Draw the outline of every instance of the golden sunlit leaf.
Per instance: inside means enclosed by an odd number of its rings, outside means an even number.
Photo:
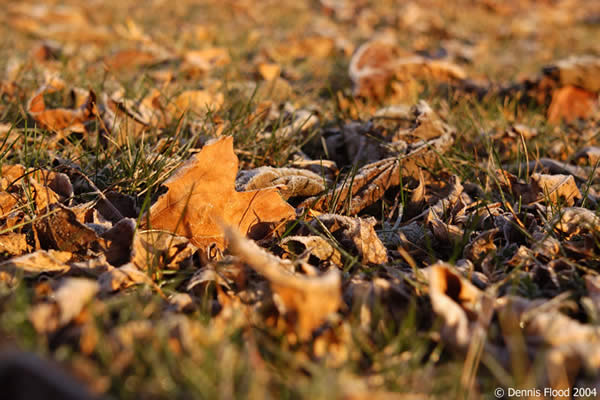
[[[574,86],[566,86],[555,91],[552,96],[552,101],[548,109],[548,121],[552,123],[559,123],[563,120],[570,122],[578,118],[586,118],[591,116],[598,108],[598,95],[596,94]]]
[[[235,191],[235,178],[238,167],[238,160],[233,151],[233,137],[225,137],[206,145],[190,160],[176,171],[174,175],[165,182],[168,192],[160,197],[149,211],[149,219],[151,228],[167,230],[188,237],[194,245],[204,248],[214,242],[223,249],[225,242],[222,231],[218,224],[219,219],[239,229],[243,234],[260,235],[265,233],[265,229],[272,229],[274,225],[295,217],[295,210],[282,199],[276,189],[269,189],[241,192]]]

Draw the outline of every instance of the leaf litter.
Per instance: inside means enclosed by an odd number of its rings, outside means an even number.
[[[600,190],[598,128],[599,61],[596,43],[600,10],[594,2],[467,2],[462,13],[438,0],[392,5],[387,2],[320,1],[311,3],[207,2],[199,9],[188,1],[125,7],[110,1],[101,10],[92,4],[12,4],[6,10],[0,81],[0,338],[19,347],[18,364],[33,350],[57,361],[96,395],[122,398],[275,398],[280,396],[342,398],[487,398],[498,388],[581,390],[591,399],[600,391],[598,246]],[[58,392],[74,390],[69,380],[39,373],[39,362],[24,362],[23,376],[41,377]],[[3,383],[10,373],[0,368]]]

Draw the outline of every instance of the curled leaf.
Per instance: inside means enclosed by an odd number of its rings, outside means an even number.
[[[377,99],[385,98],[386,87],[393,78],[406,82],[418,79],[428,79],[441,81],[452,80],[462,80],[466,78],[466,73],[458,66],[446,61],[427,59],[417,55],[404,54],[391,40],[379,38],[367,42],[358,48],[351,59],[349,67],[349,74],[354,84],[354,94]]]
[[[261,167],[256,169],[241,171],[238,175],[236,181],[236,190],[244,191],[271,188],[275,188],[279,190],[284,199],[297,196],[309,196],[317,194],[325,190],[325,185],[322,177],[313,172],[307,170],[292,168],[283,168]]]
[[[68,263],[73,256],[70,252],[51,250],[47,251],[43,250],[38,250],[36,252],[13,258],[0,263],[0,280],[4,280],[8,277],[22,276],[29,277],[36,276],[42,273],[60,273],[70,270]]]
[[[317,217],[311,224],[315,228],[320,230],[323,225],[344,246],[350,245],[355,248],[361,258],[362,263],[382,264],[388,262],[387,251],[383,244],[375,232],[374,227],[377,224],[375,218],[356,218],[333,214],[324,214]]]
[[[469,282],[451,270],[448,265],[439,262],[429,268],[429,294],[434,312],[445,321],[442,330],[442,337],[457,348],[466,349],[472,341],[477,330],[487,327],[493,314],[493,304],[491,299]]]
[[[539,196],[548,197],[552,202],[557,203],[562,198],[568,206],[573,206],[575,199],[581,199],[582,197],[581,193],[578,188],[572,175],[549,175],[536,173],[531,176],[533,182],[539,193]]]
[[[79,278],[67,278],[61,282],[59,287],[53,295],[51,302],[36,305],[31,311],[29,317],[35,329],[41,333],[51,333],[71,322],[95,296],[99,289],[98,283],[92,280]]]
[[[304,249],[309,254],[323,261],[329,261],[335,265],[342,266],[342,257],[339,251],[334,248],[328,241],[320,236],[288,236],[280,243],[292,253],[299,253],[295,250],[300,244]]]
[[[51,86],[44,86],[28,101],[27,111],[39,124],[48,129],[54,131],[58,131],[69,130],[77,132],[86,132],[84,123],[93,119],[95,115],[94,110],[96,99],[94,92],[90,90],[87,100],[83,105],[76,109],[66,109],[62,108],[54,109],[47,109],[44,100],[43,95],[57,90]]]
[[[279,297],[280,303],[276,302],[281,313],[295,326],[297,334],[302,341],[310,338],[313,331],[324,323],[329,315],[337,310],[342,303],[341,294],[341,277],[339,271],[332,270],[320,276],[314,277],[309,277],[292,274],[282,267],[280,259],[267,253],[251,241],[244,238],[234,228],[224,227],[224,231],[229,243],[229,248],[231,252],[263,276],[270,282],[272,290]]]

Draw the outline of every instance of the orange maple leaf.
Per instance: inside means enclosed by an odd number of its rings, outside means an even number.
[[[181,167],[165,183],[169,190],[149,209],[149,221],[152,228],[166,230],[188,237],[194,245],[204,248],[212,243],[221,248],[225,248],[225,240],[219,221],[236,227],[245,235],[261,234],[261,229],[295,217],[295,209],[283,200],[276,189],[269,189],[241,192],[235,191],[235,180],[238,169],[238,160],[233,151],[233,137],[225,137],[204,146],[201,151]]]

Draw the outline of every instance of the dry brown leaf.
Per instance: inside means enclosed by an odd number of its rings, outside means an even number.
[[[600,160],[600,147],[594,146],[588,146],[590,147],[585,147],[579,150],[572,158],[576,161],[582,161],[587,162],[588,165],[592,166],[596,166]]]
[[[325,143],[328,156],[335,162],[341,165],[351,164],[356,165],[378,161],[387,156],[389,152],[382,143],[382,139],[373,134],[374,127],[372,122],[352,121],[343,125],[339,131],[335,130],[326,139]]]
[[[444,325],[442,329],[442,335],[446,341],[460,349],[467,349],[474,337],[477,330],[485,329],[490,322],[493,312],[492,300],[469,282],[453,271],[450,266],[441,262],[439,262],[429,268],[428,274],[429,278],[429,294],[434,312],[444,320]]]
[[[72,272],[76,274],[81,274],[85,276],[89,276],[98,277],[102,274],[115,268],[107,261],[105,254],[101,254],[98,257],[84,260],[85,261],[73,262],[71,263],[69,272]]]
[[[600,228],[600,219],[593,211],[580,207],[565,207],[558,211],[556,216],[551,220],[551,226],[555,229],[564,233],[569,237],[584,232],[597,232]]]
[[[491,253],[497,250],[497,246],[494,242],[494,238],[499,232],[499,228],[494,228],[487,230],[480,233],[472,240],[466,245],[463,251],[463,257],[464,257],[472,261],[476,261],[490,253]]]
[[[339,271],[332,270],[320,276],[310,277],[292,274],[282,266],[283,260],[269,254],[252,242],[239,234],[236,229],[227,226],[223,228],[228,241],[230,251],[263,276],[270,282],[273,291],[277,296],[276,304],[282,314],[295,326],[298,337],[302,340],[308,340],[315,329],[319,327],[327,320],[328,316],[336,311],[342,303],[341,292],[341,277]]]
[[[180,93],[167,107],[167,111],[173,118],[178,119],[182,113],[188,111],[198,115],[203,115],[210,110],[215,110],[221,107],[224,102],[224,97],[222,93],[218,93],[214,94],[206,90],[191,90]]]
[[[547,198],[554,203],[558,203],[562,197],[567,206],[572,206],[576,199],[581,199],[582,197],[581,193],[578,188],[572,175],[550,175],[534,173],[531,177],[534,187],[538,192],[538,197]]]
[[[352,177],[348,177],[348,182],[343,181],[331,192],[324,196],[310,198],[302,202],[298,207],[308,207],[320,211],[329,210],[334,213],[344,210],[351,214],[355,214],[381,199],[385,193],[390,187],[399,185],[402,179],[409,177],[418,179],[422,167],[433,167],[439,158],[438,154],[443,154],[452,144],[454,140],[452,129],[444,125],[442,132],[436,131],[440,136],[430,140],[421,142],[409,147],[406,154],[395,157],[391,157],[365,165]],[[417,124],[416,128],[418,129],[423,124]],[[425,136],[425,131],[419,133]]]
[[[552,100],[548,110],[547,116],[550,123],[559,124],[563,119],[569,123],[579,118],[588,118],[598,109],[598,95],[575,86],[566,86],[556,90],[552,93]]]
[[[119,266],[128,262],[131,260],[133,239],[136,231],[136,221],[131,218],[122,218],[109,229],[101,234],[100,237],[107,242],[107,247],[104,254],[109,263],[115,266]]]
[[[358,48],[351,59],[349,67],[349,74],[354,84],[354,96],[358,95],[381,100],[385,97],[387,86],[394,77],[402,82],[409,82],[418,79],[428,79],[445,81],[450,80],[456,81],[466,79],[466,73],[458,66],[446,61],[430,60],[420,56],[410,55],[400,49],[388,38],[370,40]]]
[[[421,139],[428,140],[445,135],[445,134],[452,133],[454,129],[446,124],[429,105],[426,101],[421,100],[410,109],[410,118],[412,121],[412,125],[410,129],[404,130],[400,130],[394,137],[394,141],[408,135]]]
[[[557,81],[560,86],[577,86],[589,92],[596,92],[600,91],[600,58],[592,56],[574,56],[564,60],[560,60],[553,65],[544,68],[544,73]]]
[[[18,164],[16,165],[5,165],[1,167],[2,175],[0,179],[0,188],[9,192],[1,195],[1,210],[8,212],[17,204],[24,205],[32,200],[36,210],[39,214],[50,205],[56,203],[60,200],[60,196],[48,186],[52,184],[57,190],[66,189],[52,179],[53,173],[43,170],[33,172]],[[42,185],[33,177],[36,176],[48,185]]]
[[[323,214],[318,216],[310,223],[314,228],[322,230],[323,225],[342,245],[345,248],[349,246],[354,247],[361,257],[361,262],[364,263],[382,264],[388,262],[387,251],[373,228],[377,223],[374,217],[366,218],[350,217],[334,214]]]
[[[70,270],[68,263],[73,257],[72,253],[68,252],[52,250],[47,251],[43,250],[38,250],[36,252],[13,258],[0,263],[0,280],[11,279],[18,276],[31,277],[36,276],[42,273],[61,273]]]
[[[0,218],[4,219],[11,213],[18,202],[18,197],[13,194],[5,192],[0,192]]]
[[[322,261],[328,261],[337,266],[342,266],[342,256],[339,251],[334,248],[327,240],[319,236],[313,236],[289,236],[281,241],[281,245],[289,251],[295,254],[299,254],[301,251],[295,250],[298,244],[303,246],[306,252]]]
[[[39,37],[45,40],[53,39],[54,40],[74,42],[103,42],[111,38],[112,34],[106,27],[93,24],[87,17],[83,8],[64,5],[52,5],[38,4],[18,3],[12,5],[8,10],[10,17],[8,20],[9,24],[16,29]]]
[[[114,100],[104,93],[102,97],[103,109],[102,120],[105,126],[112,135],[117,145],[123,145],[131,138],[135,139],[140,136],[142,132],[149,128],[147,125],[128,110],[122,102]]]
[[[29,318],[36,331],[40,333],[51,333],[62,327],[70,323],[96,295],[99,289],[98,283],[92,280],[80,278],[65,278],[60,284],[58,289],[53,294],[51,302],[39,304],[33,307],[29,314]]]
[[[131,263],[129,263],[117,268],[111,269],[101,274],[98,278],[98,284],[99,282],[101,292],[105,293],[109,293],[124,289],[137,284],[144,284],[153,285],[152,279],[148,276],[146,272],[139,270],[136,266]]]
[[[265,81],[259,84],[255,89],[255,98],[261,101],[268,100],[274,103],[280,103],[289,100],[293,93],[293,89],[289,82],[285,79],[280,77],[277,77],[270,81]]]
[[[293,110],[292,120],[291,123],[280,127],[274,132],[274,136],[279,139],[288,139],[296,135],[309,131],[319,123],[319,118],[311,111],[299,109],[301,110]]]
[[[58,203],[49,206],[44,212],[49,215],[38,219],[34,223],[34,228],[37,234],[40,244],[43,249],[53,249],[75,253],[81,253],[85,254],[89,249],[98,248],[92,244],[100,239],[93,230],[78,221],[75,212]]]
[[[531,185],[519,180],[517,176],[503,169],[498,169],[496,172],[496,177],[500,186],[501,190],[511,193],[516,199],[520,199],[521,203],[528,204],[534,202],[540,199],[538,188],[535,188]]]
[[[27,242],[27,235],[20,233],[9,233],[0,235],[0,253],[7,254],[13,256],[18,256],[30,251],[31,247]]]
[[[545,362],[549,379],[554,387],[559,383],[566,383],[572,386],[572,380],[583,366],[589,370],[600,370],[600,327],[588,324],[583,324],[565,315],[557,309],[557,305],[544,300],[531,301],[520,297],[511,296],[497,300],[496,307],[502,320],[514,319],[520,332],[507,331],[505,335],[522,334],[527,344],[534,346],[542,345],[548,348]]]
[[[182,269],[186,267],[197,248],[190,243],[189,239],[169,232],[159,231],[138,231],[135,235],[133,242],[133,256],[131,261],[135,266],[144,271],[153,270],[157,268],[162,269]]]
[[[194,299],[187,293],[175,293],[168,297],[169,309],[172,311],[181,313],[182,312],[192,312],[195,308]]]
[[[266,50],[270,58],[278,62],[284,63],[299,58],[324,58],[330,55],[334,48],[335,44],[333,39],[323,36],[309,36],[302,38],[295,38],[283,43],[271,47]]]
[[[41,125],[46,128],[53,131],[59,131],[68,130],[82,133],[87,131],[83,123],[92,120],[95,116],[94,110],[96,102],[96,96],[90,89],[87,101],[82,106],[77,109],[66,109],[62,108],[54,109],[47,109],[43,97],[44,93],[50,93],[56,90],[54,86],[46,85],[39,89],[29,101],[27,108],[28,113]]]
[[[210,71],[214,68],[226,65],[230,63],[231,59],[227,49],[214,47],[205,49],[188,51],[184,54],[183,58],[185,62],[182,66],[183,70],[194,75],[197,74],[203,74]]]
[[[295,196],[311,196],[325,191],[325,183],[322,177],[308,170],[292,168],[275,168],[266,166],[255,169],[240,171],[236,179],[236,190],[243,191],[271,188],[278,189],[285,200]]]
[[[463,240],[465,233],[463,229],[456,225],[450,224],[445,222],[441,219],[433,212],[429,212],[425,220],[433,234],[436,239],[442,243],[450,243],[455,244],[459,243]]]
[[[199,153],[177,170],[173,176],[165,182],[168,192],[160,197],[149,211],[150,224],[153,228],[166,230],[188,237],[194,245],[203,248],[215,242],[219,248],[224,248],[225,242],[222,231],[218,224],[219,219],[236,227],[244,234],[265,234],[257,231],[269,224],[276,224],[295,217],[295,210],[281,198],[277,190],[271,189],[243,192],[235,191],[234,183],[238,168],[238,160],[233,151],[233,137],[226,137],[205,145]]]
[[[162,61],[157,55],[150,51],[147,51],[135,49],[124,49],[126,50],[121,50],[104,58],[104,62],[109,69],[117,71],[127,69],[132,70],[139,67],[155,64]]]

